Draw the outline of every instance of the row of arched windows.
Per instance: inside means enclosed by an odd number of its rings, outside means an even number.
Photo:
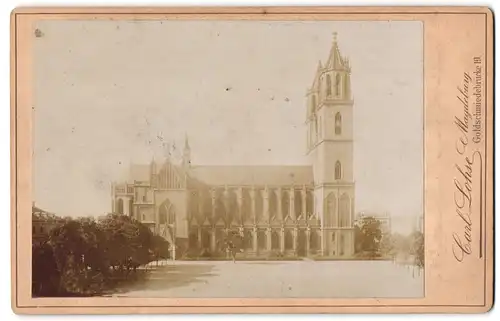
[[[245,221],[247,219],[253,219],[253,213],[256,219],[263,218],[265,205],[270,219],[274,217],[283,218],[293,214],[297,219],[305,214],[308,218],[313,215],[313,211],[314,203],[312,191],[306,191],[304,198],[301,190],[282,190],[281,193],[273,190],[269,190],[267,196],[267,205],[262,190],[256,190],[252,199],[249,189],[243,188],[241,191],[241,207],[238,203],[238,197],[236,191],[228,190],[226,194],[221,191],[217,191],[213,202],[209,191],[194,191],[190,193],[190,215],[193,217],[214,217],[217,219],[221,219],[227,223],[237,220]],[[291,193],[293,193],[293,213],[291,213]]]
[[[335,96],[339,96],[341,92],[341,78],[340,74],[337,73],[335,79],[335,86],[332,86],[332,82],[331,75],[329,74],[326,75],[326,93],[327,97],[331,97],[332,95],[332,90],[334,87],[335,91]]]
[[[321,117],[320,117],[318,122],[318,117],[314,116],[313,120],[311,124],[311,127],[313,127],[310,131],[311,134],[314,133],[316,138],[318,138],[320,133],[321,133]],[[341,135],[342,133],[342,116],[340,112],[335,113],[334,127],[334,131],[335,135]]]
[[[121,214],[125,214],[124,209],[125,211],[125,206],[124,201],[122,198],[118,198],[118,199],[116,202],[116,213]],[[128,215],[132,215],[133,213],[133,202],[130,198],[128,201]]]
[[[330,227],[349,227],[351,223],[350,215],[351,213],[351,206],[352,206],[350,197],[345,193],[341,195],[338,200],[334,193],[330,193],[326,198],[324,204],[324,222],[325,226]]]
[[[286,229],[283,234],[280,230],[274,230],[270,233],[271,249],[274,250],[279,250],[281,247],[281,239],[283,236],[284,250],[292,250],[294,247],[294,240],[293,231],[289,229]],[[189,236],[189,241],[190,247],[211,248],[211,235],[214,231],[211,232],[205,229],[200,229],[199,234],[195,231],[192,231]],[[309,246],[310,250],[318,250],[321,246],[321,236],[319,231],[311,230],[309,237]],[[245,230],[241,239],[241,244],[243,249],[249,250],[253,249],[253,232],[249,230]],[[256,234],[257,240],[257,248],[261,250],[267,249],[268,233],[264,230],[258,230]],[[305,250],[307,236],[305,230],[300,229],[297,234],[296,245],[298,251]],[[215,232],[215,243],[217,247],[224,247],[225,232],[217,229]]]

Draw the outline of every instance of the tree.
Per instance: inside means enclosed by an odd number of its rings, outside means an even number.
[[[386,256],[390,256],[393,257],[395,254],[394,244],[392,235],[388,233],[384,235],[383,235],[380,242],[380,253]]]
[[[412,233],[411,238],[411,248],[410,253],[414,258],[415,265],[416,265],[423,268],[425,263],[424,238],[423,233],[417,231]]]
[[[169,250],[169,243],[162,237],[158,235],[154,235],[152,238],[152,252],[154,260],[158,263],[159,259],[165,259],[169,258],[170,255]]]
[[[53,250],[49,243],[45,242],[41,243],[34,243],[32,246],[32,296],[54,296],[57,294],[60,280],[60,273],[55,259]]]
[[[97,222],[92,218],[67,219],[62,220],[60,225],[51,230],[47,244],[34,244],[32,249],[33,265],[33,295],[82,295],[86,296],[101,293],[112,284],[115,279],[126,279],[131,271],[136,272],[137,267],[150,262],[154,251],[161,257],[168,257],[168,243],[162,239],[162,243],[154,237],[149,228],[138,221],[124,215],[110,214],[102,221]],[[56,285],[53,290],[46,284],[49,279]]]
[[[358,224],[359,229],[356,235],[356,229],[355,231],[355,243],[357,243],[355,247],[359,249],[362,252],[366,252],[371,257],[375,257],[380,248],[380,242],[382,238],[381,225],[380,221],[373,217],[364,217]]]

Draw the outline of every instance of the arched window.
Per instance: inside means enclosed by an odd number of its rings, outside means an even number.
[[[296,189],[294,193],[294,212],[295,218],[299,218],[303,213],[302,204],[302,194],[301,190]]]
[[[271,246],[272,250],[276,250],[280,249],[280,237],[277,231],[273,231],[271,235]]]
[[[313,195],[311,191],[307,191],[306,194],[306,212],[307,218],[309,218],[313,216],[314,212],[313,205],[314,207],[313,196]]]
[[[349,227],[350,223],[350,200],[348,195],[347,194],[343,194],[340,199],[339,204],[339,223],[340,227]]]
[[[255,218],[257,219],[261,219],[259,218],[263,217],[263,209],[264,203],[263,199],[262,194],[263,191],[261,189],[257,189],[253,192],[255,192],[254,196],[255,206]]]
[[[286,238],[284,240],[285,244],[285,250],[292,250],[293,248],[293,236],[291,230],[286,230],[285,233],[284,237]]]
[[[236,193],[232,190],[229,190],[227,196],[228,210],[226,214],[227,218],[229,222],[236,221],[238,221],[240,213],[239,213],[237,197]]]
[[[249,190],[244,188],[243,190],[242,188],[242,196],[241,215],[241,221],[245,222],[246,221],[251,219],[251,213],[252,215],[251,208],[251,197],[249,191]]]
[[[174,224],[175,220],[175,209],[168,199],[160,206],[159,213],[159,223],[162,224],[166,224],[171,225],[169,224]]]
[[[323,225],[327,227],[337,226],[336,219],[337,206],[337,202],[336,197],[332,191],[325,199],[324,204],[324,212]]]
[[[265,250],[267,247],[267,236],[265,231],[264,230],[260,230],[257,232],[258,248],[258,249],[263,250]]]
[[[332,89],[331,76],[328,74],[326,77],[326,85],[327,97],[330,97],[332,94]]]
[[[335,116],[335,135],[341,135],[342,129],[342,117],[340,113],[341,112],[337,112]]]
[[[338,160],[335,165],[335,178],[336,180],[340,180],[342,176],[342,171],[341,164]]]
[[[123,200],[120,198],[119,200],[118,198],[117,205],[117,211],[119,214],[123,214],[124,210]]]
[[[312,230],[310,234],[310,249],[312,250],[316,250],[320,249],[321,245],[321,237],[319,233],[317,231],[313,230]]]
[[[269,194],[269,214],[271,219],[277,216],[277,206],[278,202],[276,194],[272,189]]]
[[[287,191],[283,191],[282,194],[281,198],[282,208],[282,212],[281,214],[283,219],[287,217],[289,215],[290,205],[290,197]]]
[[[311,109],[313,113],[316,111],[316,96],[314,95],[312,95],[311,100],[311,105],[312,103]]]
[[[335,90],[335,95],[338,96],[340,95],[341,77],[340,74],[337,73],[336,75]]]

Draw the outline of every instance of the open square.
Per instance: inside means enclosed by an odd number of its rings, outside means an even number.
[[[145,279],[120,289],[114,296],[126,297],[213,298],[343,298],[414,298],[423,296],[423,272],[418,270],[388,261],[319,261],[303,260],[301,261],[235,261],[180,261],[162,266],[153,267],[151,272],[147,274]],[[399,282],[392,282],[395,278]]]

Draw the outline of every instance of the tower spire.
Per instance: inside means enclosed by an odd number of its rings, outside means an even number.
[[[185,141],[183,153],[182,162],[184,167],[187,168],[190,166],[191,162],[191,151],[190,147],[187,132],[185,135]]]

